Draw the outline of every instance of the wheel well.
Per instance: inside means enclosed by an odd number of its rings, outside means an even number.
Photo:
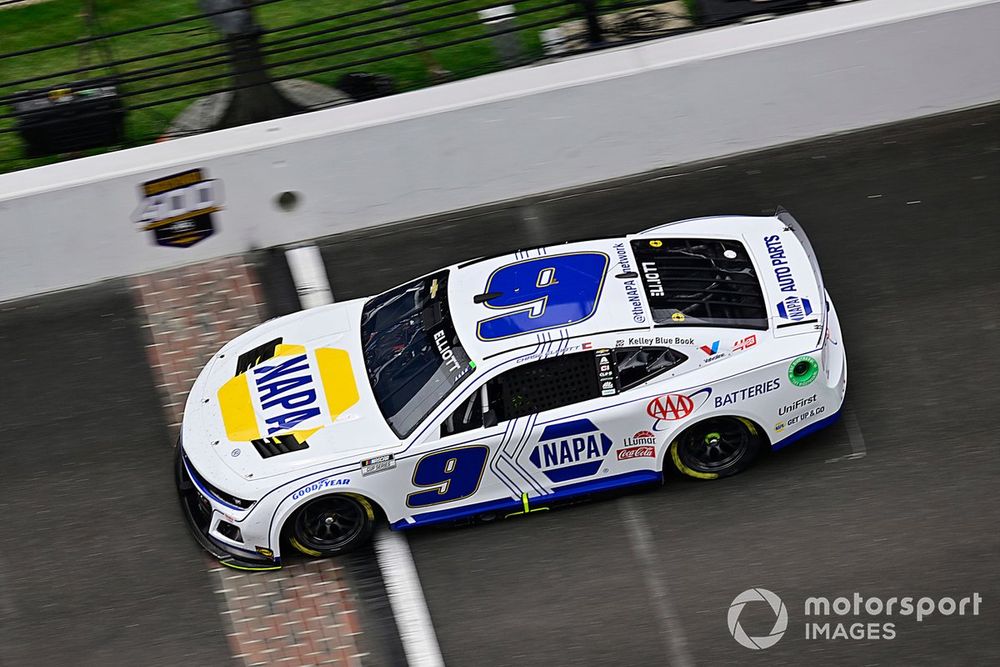
[[[751,429],[752,433],[761,439],[769,450],[771,446],[771,441],[768,432],[755,420],[744,415],[728,414],[712,414],[704,417],[688,424],[674,434],[665,445],[659,463],[661,471],[665,469],[669,451],[675,441],[680,435],[706,421],[713,418],[726,417],[736,419],[744,423]]]
[[[318,494],[309,498],[304,502],[298,505],[288,512],[282,520],[281,526],[279,530],[279,538],[282,540],[287,540],[287,535],[292,519],[305,507],[309,504],[321,498],[335,496],[354,496],[363,499],[372,509],[374,513],[374,520],[376,523],[387,522],[387,517],[384,510],[380,504],[367,495],[351,491],[347,492],[339,492]]]
[[[770,448],[771,442],[768,431],[761,426],[757,421],[745,416],[737,415],[730,415],[743,422],[754,431],[757,436]]]

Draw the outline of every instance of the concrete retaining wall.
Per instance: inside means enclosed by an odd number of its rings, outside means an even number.
[[[355,229],[563,188],[703,159],[1000,100],[1000,0],[867,0],[795,15],[763,23],[718,29],[501,73],[345,107],[0,176],[0,300],[134,274]],[[214,213],[215,234],[188,248],[163,247],[131,220],[144,182],[198,167],[224,187],[223,209]],[[296,192],[296,205],[289,211],[277,206],[282,192]]]

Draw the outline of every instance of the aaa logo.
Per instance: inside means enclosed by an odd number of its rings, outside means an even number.
[[[705,404],[712,393],[712,387],[706,387],[688,395],[673,393],[665,394],[654,398],[647,405],[647,414],[656,420],[653,425],[652,430],[656,432],[669,429],[669,425],[662,424],[663,421],[671,422],[684,419]]]
[[[652,417],[659,420],[679,420],[685,418],[694,411],[694,404],[691,398],[687,396],[679,394],[667,394],[654,398],[647,406],[647,413]]]

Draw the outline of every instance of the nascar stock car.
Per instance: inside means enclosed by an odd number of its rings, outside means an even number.
[[[185,408],[176,472],[184,510],[199,542],[228,566],[253,569],[280,568],[283,545],[317,558],[345,552],[367,541],[379,520],[399,529],[446,521],[503,516],[618,487],[661,481],[665,469],[702,480],[726,477],[745,469],[763,448],[779,449],[836,419],[846,391],[846,360],[838,321],[808,239],[792,216],[780,208],[774,217],[715,217],[674,222],[631,236],[537,248],[447,267],[371,298],[328,305],[271,320],[229,342],[208,363],[195,382]]]

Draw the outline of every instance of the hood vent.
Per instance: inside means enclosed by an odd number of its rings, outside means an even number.
[[[237,360],[237,364],[235,376],[239,376],[255,366],[275,356],[276,348],[282,343],[283,339],[279,337],[250,350],[240,355]]]
[[[308,443],[305,441],[299,442],[294,435],[283,435],[269,438],[253,440],[251,442],[262,458],[266,459],[271,457],[296,451],[300,451],[308,448]]]

